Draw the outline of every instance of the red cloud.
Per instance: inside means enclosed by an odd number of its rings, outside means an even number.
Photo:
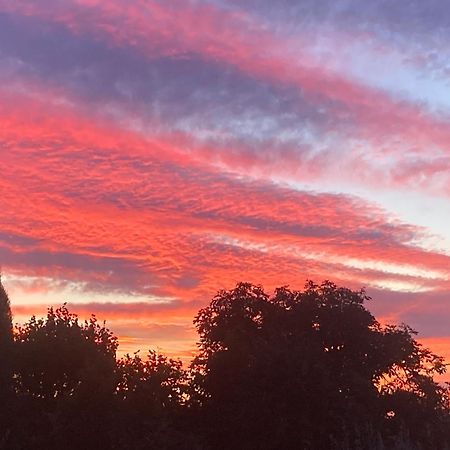
[[[20,240],[17,245],[11,239],[3,244],[13,266],[32,269],[34,273],[56,275],[77,281],[88,280],[93,287],[116,282],[115,288],[137,289],[177,297],[203,295],[217,289],[217,279],[226,287],[243,277],[272,286],[282,283],[293,283],[306,275],[318,279],[332,273],[335,279],[367,284],[383,282],[421,286],[428,289],[446,284],[450,258],[443,254],[426,251],[410,244],[422,231],[414,227],[389,220],[383,211],[358,199],[339,195],[305,193],[259,181],[241,181],[185,158],[167,141],[148,141],[135,134],[93,124],[58,106],[58,114],[43,105],[18,98],[12,107],[5,102],[0,113],[6,119],[2,137],[9,158],[0,162],[2,173],[2,210],[9,219],[2,224],[2,231]],[[383,272],[375,264],[380,262],[400,267]],[[402,266],[417,267],[421,273],[409,272]],[[24,237],[29,240],[26,246],[19,243]],[[31,263],[35,259],[48,264]]]

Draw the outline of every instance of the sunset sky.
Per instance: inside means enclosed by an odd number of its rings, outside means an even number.
[[[269,291],[282,284],[301,289],[308,278],[318,282],[328,279],[353,288],[365,287],[373,299],[367,306],[383,322],[406,323],[418,330],[421,341],[450,360],[450,10],[446,0],[321,0],[0,0],[0,259],[4,283],[10,295],[15,322],[23,322],[32,314],[43,315],[47,306],[69,302],[69,308],[83,317],[95,312],[121,338],[121,352],[153,348],[188,360],[196,339],[191,318],[220,289],[230,289],[240,280],[261,284]]]

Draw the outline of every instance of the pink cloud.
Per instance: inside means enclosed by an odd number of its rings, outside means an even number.
[[[7,161],[0,162],[3,189],[2,208],[8,220],[2,226],[2,232],[31,239],[28,246],[7,244],[5,248],[13,255],[18,267],[25,268],[35,255],[49,263],[51,273],[77,280],[88,279],[98,284],[112,283],[109,266],[131,277],[127,290],[151,280],[155,292],[160,293],[158,286],[164,286],[163,294],[177,297],[200,296],[215,289],[219,279],[226,287],[244,277],[273,286],[282,281],[292,283],[306,275],[316,278],[326,277],[331,271],[336,279],[350,279],[363,284],[383,280],[417,284],[428,289],[447,282],[449,256],[427,251],[410,244],[423,231],[415,227],[393,221],[380,209],[359,199],[338,195],[299,192],[259,181],[241,181],[184,158],[166,142],[148,141],[136,134],[96,125],[59,106],[57,114],[36,103],[23,104],[19,101],[12,106],[3,103],[3,117],[8,117],[1,137],[9,153]],[[439,273],[435,278],[391,272],[369,267],[362,270],[348,262],[353,260],[410,266]],[[43,274],[48,268],[33,264],[34,273]],[[88,275],[83,267],[98,268]]]
[[[448,118],[434,116],[420,105],[397,101],[387,94],[336,74],[311,58],[305,50],[309,42],[307,37],[297,36],[291,40],[282,39],[253,17],[243,13],[231,12],[212,6],[187,4],[183,2],[125,2],[115,0],[110,2],[80,2],[50,3],[53,8],[45,8],[33,2],[25,1],[12,3],[7,1],[0,2],[0,6],[3,10],[62,24],[75,34],[102,40],[110,45],[132,49],[151,59],[154,55],[178,58],[193,52],[212,62],[232,66],[254,78],[267,81],[275,85],[291,86],[301,91],[313,102],[326,109],[330,115],[340,121],[339,135],[345,139],[339,144],[345,148],[342,160],[355,179],[374,185],[381,183],[397,187],[403,185],[447,194],[448,176],[442,165],[442,158],[435,162],[428,160],[429,150],[447,155],[450,142]],[[294,149],[285,151],[282,156],[287,162],[274,163],[258,155],[250,155],[244,151],[214,151],[197,149],[191,157],[200,157],[204,162],[214,154],[220,163],[232,170],[241,166],[243,171],[252,167],[259,174],[269,171],[287,174],[297,179],[308,175],[313,167],[323,167],[323,161],[306,164]],[[350,142],[357,140],[363,148],[368,148],[372,158],[367,158],[363,151]],[[402,159],[396,162],[399,168],[386,166],[390,156]],[[334,176],[333,171],[329,168],[318,172]],[[424,181],[417,182],[417,168]],[[382,157],[381,167],[376,165],[377,157]]]

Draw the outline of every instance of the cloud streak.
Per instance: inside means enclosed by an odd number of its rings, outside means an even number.
[[[159,124],[170,119],[179,131],[194,133],[197,138],[208,137],[216,149],[234,147],[234,159],[223,150],[215,157],[233,171],[237,158],[244,171],[258,163],[262,166],[256,173],[261,174],[271,166],[276,170],[274,159],[289,158],[299,169],[289,175],[294,178],[304,175],[312,165],[320,167],[319,175],[334,176],[329,162],[331,153],[340,155],[346,169],[375,184],[416,186],[413,176],[405,176],[412,166],[419,172],[422,188],[431,188],[432,192],[447,195],[448,175],[437,163],[448,158],[449,137],[448,117],[436,116],[418,104],[401,101],[380,90],[345,77],[323,66],[307,51],[309,39],[300,35],[286,42],[256,19],[243,13],[237,14],[209,5],[155,1],[125,6],[119,0],[108,4],[69,2],[44,10],[32,2],[20,2],[12,8],[9,2],[3,4],[5,11],[26,14],[25,23],[20,23],[7,15],[2,18],[8,33],[17,35],[23,27],[29,34],[6,48],[5,53],[20,62],[18,71],[40,77],[48,77],[76,94],[97,102],[97,109],[109,110],[112,104],[128,117],[131,109],[151,117]],[[258,148],[257,141],[264,139],[271,158],[251,149]],[[325,137],[325,147],[318,153],[316,143],[311,151],[310,136],[316,141]],[[377,160],[367,158],[361,149],[369,145]],[[286,140],[275,142],[270,136],[285,134]],[[221,119],[209,120],[212,107]],[[381,152],[390,156],[377,165]],[[434,158],[428,158],[430,146],[434,151]],[[44,29],[39,20],[49,21]],[[284,173],[289,164],[280,167]]]

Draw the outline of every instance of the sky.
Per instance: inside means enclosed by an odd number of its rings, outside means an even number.
[[[450,11],[447,0],[320,0],[19,0],[0,0],[0,258],[3,282],[10,295],[15,322],[22,323],[33,314],[44,315],[47,306],[68,302],[69,309],[84,318],[93,312],[119,336],[121,353],[153,348],[188,361],[195,350],[196,335],[191,319],[221,289],[232,289],[239,280],[263,285],[268,292],[283,284],[301,290],[308,278],[318,282],[327,279],[355,289],[365,287],[372,299],[367,306],[382,323],[407,323],[419,332],[419,340],[450,361],[450,177]]]

